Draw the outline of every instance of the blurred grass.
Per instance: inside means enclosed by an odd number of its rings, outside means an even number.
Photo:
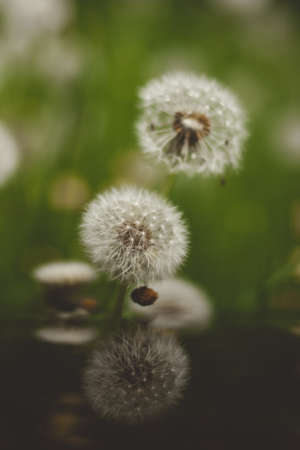
[[[30,127],[41,135],[38,156],[32,156],[25,144],[22,168],[8,184],[0,188],[1,312],[4,316],[22,314],[38,301],[39,290],[29,276],[34,265],[54,258],[84,258],[78,238],[78,226],[82,210],[69,212],[54,209],[49,202],[49,190],[56,177],[68,171],[82,177],[88,184],[92,196],[116,181],[116,167],[124,154],[138,149],[133,125],[138,115],[137,89],[152,77],[179,66],[215,77],[237,92],[249,113],[249,137],[242,168],[238,173],[228,174],[225,186],[216,178],[206,179],[178,176],[170,197],[183,211],[191,232],[190,254],[183,269],[183,275],[204,286],[211,295],[217,310],[221,315],[232,312],[249,313],[266,310],[268,302],[264,295],[268,279],[286,263],[299,238],[293,234],[290,225],[292,203],[300,197],[300,166],[285,164],[276,155],[270,137],[274,131],[274,119],[288,108],[299,109],[300,88],[299,81],[300,68],[299,47],[300,41],[299,10],[288,3],[273,2],[267,17],[241,17],[218,9],[210,2],[180,1],[103,1],[82,0],[74,2],[75,22],[63,33],[65,37],[80,43],[84,53],[84,67],[79,77],[66,83],[58,83],[46,78],[34,67],[30,58],[16,63],[0,82],[0,118],[12,127],[21,141],[25,130]],[[276,13],[279,19],[288,13],[288,30],[283,34],[279,25],[267,19]],[[110,290],[101,280],[94,289],[100,297],[107,296]],[[44,44],[40,41],[36,50]]]

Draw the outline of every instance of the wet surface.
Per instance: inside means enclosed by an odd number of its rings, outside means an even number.
[[[215,329],[202,336],[184,339],[184,345],[191,357],[192,373],[190,384],[183,402],[166,416],[153,422],[137,426],[123,426],[100,419],[91,411],[82,394],[81,387],[82,370],[89,352],[88,347],[60,346],[40,342],[30,337],[29,333],[16,328],[7,334],[1,343],[1,425],[0,448],[4,450],[18,450],[25,447],[32,450],[105,449],[159,449],[196,448],[208,450],[213,449],[297,449],[300,444],[300,338],[273,328],[255,328]]]

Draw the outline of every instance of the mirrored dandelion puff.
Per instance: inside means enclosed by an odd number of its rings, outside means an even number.
[[[180,72],[166,74],[161,78],[150,81],[147,86],[141,89],[139,95],[143,114],[137,125],[138,137],[143,151],[164,162],[171,172],[183,171],[189,174],[201,173],[205,175],[222,173],[229,167],[237,168],[240,162],[243,144],[247,134],[245,127],[245,115],[236,97],[214,80]]]
[[[159,415],[178,402],[181,397],[187,382],[189,369],[188,364],[188,357],[182,348],[172,336],[162,336],[147,330],[138,329],[134,332],[124,332],[120,335],[112,338],[105,342],[94,352],[84,375],[84,383],[87,396],[96,412],[102,416],[118,421],[128,423],[136,423]]]
[[[108,273],[111,278],[118,278],[123,281],[130,282],[143,282],[163,278],[175,272],[184,259],[187,249],[187,231],[180,214],[175,207],[157,194],[132,187],[124,187],[120,189],[113,189],[101,194],[93,201],[89,205],[83,217],[81,228],[81,235],[82,241],[94,262],[98,264],[100,270]]]

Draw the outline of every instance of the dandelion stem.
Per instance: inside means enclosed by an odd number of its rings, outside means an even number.
[[[127,286],[126,284],[121,284],[120,286],[116,304],[116,307],[114,315],[115,319],[116,322],[120,323],[122,318],[122,314],[126,296]]]

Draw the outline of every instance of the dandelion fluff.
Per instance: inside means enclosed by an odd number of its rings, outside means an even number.
[[[121,422],[134,423],[159,415],[178,402],[182,395],[188,376],[188,359],[186,354],[173,336],[162,335],[139,329],[134,332],[124,333],[105,342],[93,354],[84,376],[86,393],[93,407],[98,414]]]
[[[243,144],[246,135],[244,113],[235,96],[215,81],[210,79],[180,72],[166,74],[158,79],[151,80],[148,85],[140,90],[140,97],[143,114],[137,125],[138,136],[143,151],[164,162],[171,172],[183,171],[190,174],[200,173],[204,175],[215,174],[221,174],[229,167],[237,168],[240,162]]]
[[[202,329],[207,327],[210,323],[212,316],[212,306],[207,295],[204,291],[195,286],[191,283],[180,279],[170,279],[151,283],[151,288],[158,292],[158,298],[155,303],[149,306],[141,306],[136,303],[130,302],[130,309],[138,315],[150,321],[150,327],[165,329],[196,328]]]
[[[101,270],[106,272],[113,278],[117,278],[129,282],[145,282],[166,277],[175,272],[185,257],[187,248],[187,230],[177,209],[157,194],[132,187],[125,187],[118,190],[113,189],[101,194],[93,201],[89,205],[83,217],[81,232],[82,240],[94,262],[98,264]]]

